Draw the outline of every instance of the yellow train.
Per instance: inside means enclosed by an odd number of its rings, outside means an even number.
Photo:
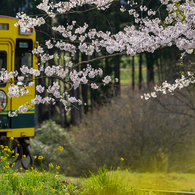
[[[14,168],[22,167],[25,169],[27,168],[32,159],[30,153],[29,148],[30,142],[28,138],[34,136],[34,111],[33,109],[24,114],[20,114],[16,117],[9,117],[7,113],[17,110],[20,106],[29,102],[29,104],[35,95],[35,86],[27,87],[29,93],[22,96],[10,98],[7,96],[9,86],[14,83],[18,83],[17,78],[13,78],[6,83],[1,82],[0,85],[0,145],[9,145],[12,137],[15,139],[12,142],[12,146],[15,151],[15,153],[19,153],[19,155],[14,161],[15,163]],[[0,72],[3,68],[9,72],[17,70],[19,74],[21,73],[20,68],[23,65],[34,68],[37,66],[35,57],[32,53],[32,51],[36,46],[36,33],[34,29],[30,28],[26,30],[21,29],[20,26],[15,27],[14,25],[17,21],[17,19],[12,17],[4,16],[0,16]],[[25,154],[26,158],[21,157]]]

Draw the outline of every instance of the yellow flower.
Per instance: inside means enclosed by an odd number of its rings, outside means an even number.
[[[26,155],[23,155],[23,158],[26,158]]]
[[[59,174],[59,172],[56,172],[56,174]]]
[[[55,189],[50,190],[54,193],[55,193]]]
[[[12,140],[14,140],[14,137],[9,138]]]
[[[43,177],[43,173],[39,173],[40,178],[42,175]]]
[[[59,168],[61,167],[56,165],[56,169],[61,169]]]
[[[70,181],[69,177],[67,180],[68,184]]]
[[[19,156],[19,153],[16,153],[16,156]]]
[[[0,145],[1,148],[4,148],[4,146],[2,145]]]
[[[58,149],[61,153],[63,151],[63,147],[61,146],[60,145]]]
[[[121,167],[117,167],[117,170],[121,169],[119,168]]]
[[[43,159],[43,156],[38,156],[38,159],[41,160]]]
[[[128,169],[126,169],[126,172],[128,172]]]
[[[35,159],[38,157],[36,155],[32,157]]]
[[[121,158],[121,161],[124,161],[124,158]]]
[[[53,168],[53,164],[51,162],[49,165],[50,168]]]

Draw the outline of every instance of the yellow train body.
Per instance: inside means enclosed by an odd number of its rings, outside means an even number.
[[[35,57],[31,52],[36,46],[36,35],[34,29],[29,29],[25,31],[19,28],[20,26],[15,27],[14,24],[17,23],[17,19],[12,17],[4,16],[0,16],[0,71],[3,69],[7,70],[7,72],[13,72],[16,70],[20,73],[21,66],[25,65],[29,67],[36,68]],[[9,117],[7,113],[17,110],[19,106],[23,105],[27,103],[31,103],[31,99],[33,99],[35,95],[35,85],[30,87],[26,87],[29,91],[29,93],[22,96],[10,98],[8,96],[8,89],[11,84],[15,84],[20,81],[15,80],[18,78],[14,78],[9,80],[6,84],[2,82],[0,84],[0,135],[3,134],[7,137],[29,137],[34,136],[34,108],[30,109],[26,114],[20,114],[16,117]],[[34,79],[34,76],[31,77]]]

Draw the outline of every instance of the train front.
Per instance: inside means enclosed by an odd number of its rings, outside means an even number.
[[[32,159],[29,148],[30,144],[30,137],[34,136],[34,108],[29,108],[27,113],[20,113],[15,117],[9,117],[8,114],[10,112],[12,113],[19,108],[19,106],[29,103],[31,103],[31,99],[35,98],[35,85],[29,87],[28,84],[29,80],[33,81],[34,77],[33,75],[29,77],[25,77],[22,81],[17,79],[18,77],[11,78],[5,83],[1,80],[0,87],[0,145],[8,146],[12,148],[15,154],[18,153],[19,155],[12,161],[14,169],[27,169]],[[24,76],[21,71],[20,68],[24,65],[30,68],[36,68],[35,56],[32,55],[32,51],[36,46],[36,34],[34,29],[30,28],[26,30],[21,29],[19,26],[15,27],[14,25],[17,21],[17,19],[12,17],[4,16],[0,16],[0,69],[2,77],[3,71],[12,72],[17,71],[20,76]],[[17,85],[20,87],[26,86],[26,88],[29,92],[23,96],[8,98],[8,89],[11,85]]]

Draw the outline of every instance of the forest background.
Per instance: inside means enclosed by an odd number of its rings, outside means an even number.
[[[101,67],[104,71],[104,75],[112,75],[112,78],[118,78],[120,82],[115,82],[107,86],[103,86],[97,90],[90,89],[89,85],[83,85],[76,90],[71,90],[69,94],[82,99],[86,105],[79,106],[73,104],[72,109],[68,111],[64,110],[60,101],[55,106],[51,105],[37,105],[36,110],[35,125],[38,126],[37,131],[37,135],[32,142],[32,152],[37,155],[43,155],[45,160],[45,168],[51,162],[59,160],[55,150],[60,145],[65,148],[60,159],[61,171],[67,174],[76,176],[86,174],[89,170],[96,171],[99,167],[104,165],[118,167],[121,162],[121,158],[124,158],[123,168],[129,168],[133,171],[195,172],[195,136],[194,127],[195,107],[194,94],[194,87],[190,87],[177,93],[174,97],[159,97],[159,99],[154,101],[144,102],[140,98],[140,94],[147,90],[151,90],[155,83],[160,83],[165,80],[171,83],[182,73],[186,71],[186,67],[178,65],[181,52],[174,47],[172,47],[150,53],[143,53],[133,57],[127,56],[119,56],[105,59],[92,63],[92,67]],[[83,14],[63,15],[54,20],[48,17],[47,22],[48,26],[44,28],[36,28],[37,38],[40,44],[51,38],[52,34],[51,25],[59,23],[64,24],[74,20],[79,21],[81,26],[86,21],[90,26],[103,31],[117,32],[127,24],[133,23],[128,14],[120,12],[118,8],[122,5],[128,6],[124,0],[114,4],[105,11],[91,11]],[[15,17],[18,12],[24,12],[30,15],[36,15],[41,14],[35,7],[41,1],[23,0],[1,0],[0,15],[6,15]],[[52,49],[48,53],[58,53],[59,58],[54,58],[54,62],[48,61],[49,65],[66,63],[61,56],[70,54],[61,53]],[[157,9],[161,2],[154,0],[143,0],[149,9]],[[89,56],[78,52],[75,56],[75,62],[90,60]],[[37,80],[37,84],[48,86],[55,80],[51,78],[46,78]],[[163,19],[166,14],[162,6],[159,13]],[[186,59],[186,66],[194,60],[193,55],[188,59]],[[101,56],[101,53],[96,53],[90,58]],[[102,78],[98,77],[95,82],[101,82]],[[62,127],[60,127],[49,119],[53,120]],[[124,77],[128,74],[129,81]],[[61,84],[65,90],[66,85]]]

